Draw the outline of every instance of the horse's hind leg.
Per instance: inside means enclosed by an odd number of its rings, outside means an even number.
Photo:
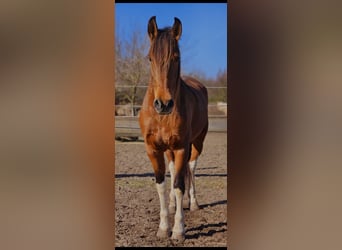
[[[197,150],[196,150],[194,146],[192,146],[192,156],[189,162],[189,166],[190,170],[191,178],[189,191],[190,211],[194,211],[199,209],[198,203],[196,198],[195,179],[195,170],[197,165],[197,161],[199,154]]]
[[[170,176],[171,176],[171,187],[169,196],[170,200],[169,207],[169,213],[175,213],[176,209],[176,198],[174,190],[175,171],[174,159],[174,155],[173,152],[168,150],[167,152],[166,150],[166,155],[168,160]]]
[[[203,142],[207,132],[207,126],[203,131],[201,135],[193,142],[191,150],[191,156],[189,162],[189,166],[191,177],[189,192],[190,200],[190,210],[193,211],[198,210],[199,208],[196,196],[195,181],[195,172],[197,164],[198,157],[201,153],[203,148]]]

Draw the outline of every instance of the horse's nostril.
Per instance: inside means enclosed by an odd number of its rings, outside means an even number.
[[[156,99],[154,102],[154,107],[158,110],[162,109],[162,107],[163,105],[161,100],[160,99]]]
[[[174,103],[172,99],[170,100],[168,102],[167,101],[165,106],[169,109],[171,109],[173,107]]]
[[[174,105],[174,103],[172,99],[169,100],[164,103],[161,99],[155,99],[153,103],[154,107],[157,112],[158,113],[163,114],[167,114],[171,112]]]

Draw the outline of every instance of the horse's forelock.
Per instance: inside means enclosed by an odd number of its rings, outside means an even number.
[[[153,56],[159,65],[167,66],[169,63],[174,52],[179,53],[179,49],[177,43],[177,42],[173,37],[171,33],[171,29],[169,28],[164,28],[166,29],[158,30],[158,34],[156,38],[151,46],[151,56]]]

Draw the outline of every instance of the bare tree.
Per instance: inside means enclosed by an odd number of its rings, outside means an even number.
[[[149,78],[149,64],[146,56],[148,51],[149,43],[146,35],[138,30],[136,30],[126,39],[117,35],[115,39],[115,50],[116,54],[115,73],[115,79],[116,85],[128,85],[132,87],[128,88],[117,88],[116,93],[116,104],[125,104],[130,103],[132,108],[132,114],[136,116],[136,110],[133,106],[142,101],[144,90],[138,88],[139,85],[147,85]]]
[[[116,34],[115,43],[116,60],[115,67],[115,82],[116,86],[115,103],[117,105],[126,105],[126,110],[128,109],[127,105],[130,105],[130,114],[137,115],[137,110],[134,106],[142,103],[142,102],[146,89],[138,87],[141,85],[148,85],[149,79],[149,71],[150,67],[147,57],[149,46],[149,41],[145,32],[136,29],[127,36]],[[219,70],[216,77],[208,78],[204,72],[200,70],[196,70],[186,74],[193,76],[204,83],[207,87],[227,87],[227,69]],[[227,102],[227,88],[211,88],[209,91],[209,100],[211,103],[215,103],[219,101],[223,102]],[[119,88],[120,85],[130,86],[130,88]],[[193,50],[190,47],[187,52]]]
[[[227,102],[227,70],[226,68],[218,71],[215,77],[207,77],[205,73],[206,72],[204,72],[200,70],[194,70],[188,73],[188,75],[193,77],[202,82],[205,86],[209,87],[213,87],[208,89],[209,101],[209,103],[223,102]]]

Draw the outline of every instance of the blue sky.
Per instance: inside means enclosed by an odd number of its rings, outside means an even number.
[[[132,31],[137,29],[147,36],[147,22],[151,16],[156,16],[158,28],[162,28],[166,26],[172,26],[174,21],[174,17],[178,17],[182,23],[182,36],[179,42],[181,53],[181,65],[183,73],[195,71],[199,71],[203,73],[208,77],[215,77],[218,71],[227,68],[227,11],[228,5],[224,3],[141,3],[143,4],[133,3],[126,4],[118,2],[115,6],[115,17],[116,33],[122,36],[127,36]]]

